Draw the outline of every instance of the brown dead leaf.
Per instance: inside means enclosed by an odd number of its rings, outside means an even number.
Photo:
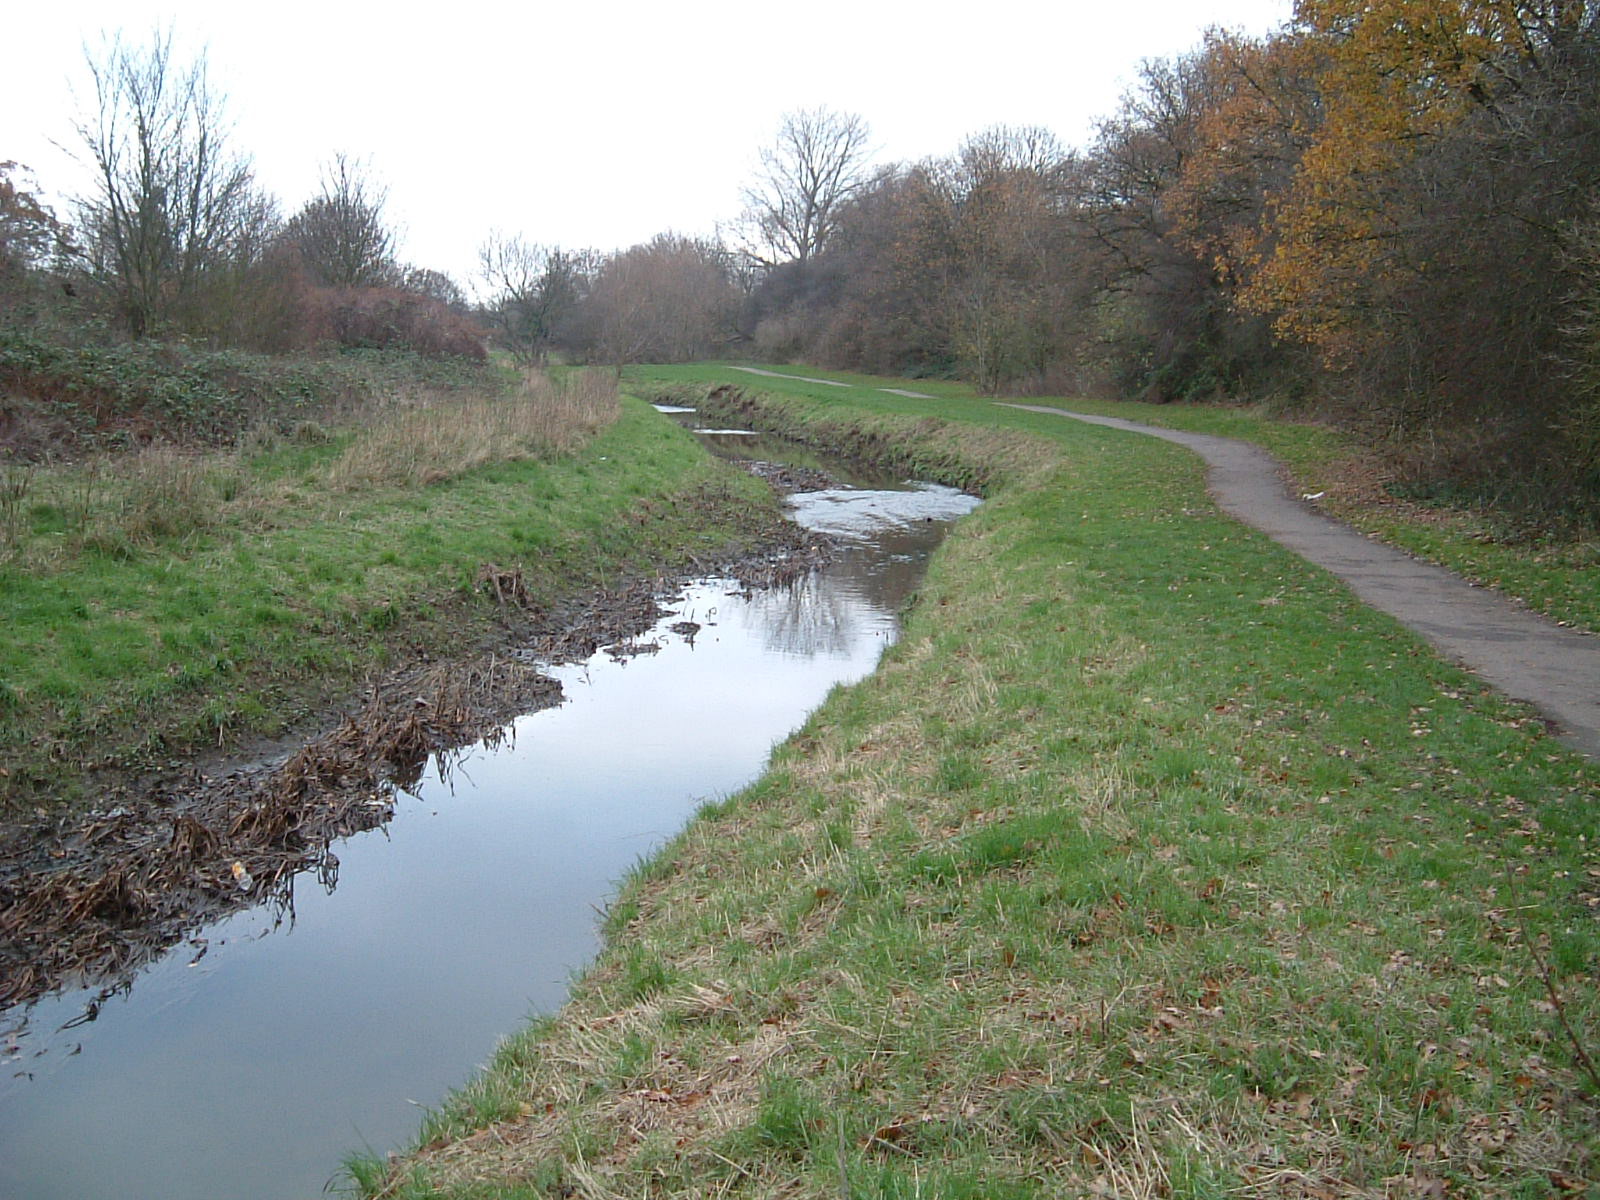
[[[1183,1029],[1188,1025],[1188,1021],[1184,1013],[1174,1008],[1166,1008],[1156,1015],[1152,1024],[1152,1031],[1158,1033]]]

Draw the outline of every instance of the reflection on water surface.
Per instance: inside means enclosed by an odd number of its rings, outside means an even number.
[[[603,655],[559,672],[568,700],[515,722],[508,747],[465,753],[444,781],[435,772],[399,800],[389,825],[340,842],[337,890],[301,884],[290,924],[258,910],[219,921],[140,976],[128,994],[108,1000],[95,1020],[62,1029],[84,1011],[83,994],[41,1001],[21,1030],[0,1023],[0,1195],[42,1200],[142,1196],[279,1200],[316,1194],[351,1148],[401,1146],[416,1133],[420,1105],[434,1105],[527,1016],[559,1007],[569,978],[596,950],[596,916],[617,877],[680,828],[700,803],[736,791],[759,773],[773,744],[797,727],[833,686],[871,671],[946,524],[976,502],[950,489],[918,487],[895,491],[837,489],[795,497],[798,519],[844,539],[837,562],[794,585],[741,597],[730,583],[706,580],[689,588],[647,636],[661,651],[618,660]],[[669,628],[687,621],[701,627],[688,637]]]

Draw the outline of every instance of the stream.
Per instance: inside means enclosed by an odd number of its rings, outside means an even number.
[[[702,804],[738,790],[759,775],[773,746],[800,725],[831,689],[872,672],[938,541],[978,501],[954,489],[845,475],[837,464],[815,463],[852,485],[792,497],[796,520],[841,539],[834,562],[789,586],[743,594],[729,580],[703,579],[686,587],[657,626],[637,640],[659,649],[618,660],[601,652],[584,664],[551,670],[566,691],[563,704],[518,718],[503,746],[472,748],[398,797],[391,822],[337,843],[337,880],[300,876],[291,913],[246,910],[208,926],[141,974],[127,991],[87,1011],[93,991],[50,996],[23,1012],[0,1013],[0,1191],[3,1200],[215,1200],[288,1200],[320,1194],[352,1150],[401,1148],[414,1138],[422,1115],[489,1057],[499,1037],[563,1003],[569,979],[596,953],[598,915],[629,868],[675,834]],[[716,452],[763,460],[796,452],[733,430],[705,435]]]

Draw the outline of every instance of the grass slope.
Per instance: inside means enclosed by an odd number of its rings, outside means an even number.
[[[1493,587],[1561,622],[1600,633],[1600,540],[1513,528],[1495,512],[1407,501],[1397,496],[1381,470],[1356,442],[1330,428],[1281,420],[1250,406],[1093,401],[1050,397],[1026,401],[1195,432],[1236,438],[1261,445],[1283,461],[1297,492],[1323,494],[1319,504],[1331,514],[1410,553],[1441,564],[1482,585]],[[923,380],[901,381],[793,366],[760,369],[844,383],[846,388],[761,377],[717,365],[642,368],[638,376],[665,387],[724,383],[786,395],[803,396],[827,406],[864,403],[874,411],[959,416],[990,405],[964,384]],[[932,394],[933,402],[898,396],[889,387]],[[1004,412],[989,412],[982,421],[1008,423]]]
[[[354,1160],[350,1176],[365,1195],[466,1197],[1552,1196],[1599,1189],[1597,1084],[1578,1059],[1598,1044],[1596,770],[1547,737],[1526,711],[1490,693],[1320,572],[1216,513],[1194,458],[1163,442],[954,400],[930,404],[820,389],[767,405],[771,421],[837,444],[894,441],[903,457],[986,480],[990,499],[941,550],[900,640],[873,678],[833,695],[746,792],[711,807],[627,882],[607,919],[608,946],[562,1012],[508,1039],[489,1068],[427,1122],[418,1150],[395,1163]],[[722,374],[688,369],[651,373],[655,384],[703,388]]]
[[[475,584],[485,563],[521,572],[536,604],[736,542],[750,531],[753,514],[776,511],[769,492],[744,474],[708,458],[688,435],[631,398],[610,424],[562,450],[478,460],[475,452],[449,470],[418,463],[418,449],[391,443],[414,408],[367,431],[319,433],[314,442],[280,441],[172,476],[188,487],[201,475],[208,489],[192,519],[131,538],[120,528],[87,536],[62,526],[73,489],[94,487],[99,506],[125,516],[133,508],[121,494],[139,486],[123,466],[115,476],[79,474],[36,480],[33,494],[55,502],[33,504],[23,550],[0,564],[0,716],[0,817],[33,806],[65,806],[91,797],[95,767],[149,766],[252,736],[278,734],[349,690],[367,674],[408,656],[461,653],[493,634],[502,614]],[[209,481],[219,469],[259,500],[230,509]],[[451,398],[427,422],[436,433],[459,435],[463,400]],[[174,508],[168,485],[162,512]],[[51,555],[39,546],[70,546]]]

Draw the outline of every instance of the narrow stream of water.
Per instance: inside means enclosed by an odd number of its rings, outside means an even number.
[[[7,1200],[282,1199],[318,1195],[349,1150],[404,1146],[422,1115],[486,1059],[499,1036],[562,1003],[569,978],[595,953],[597,918],[619,876],[680,828],[700,804],[739,789],[761,772],[772,746],[797,727],[833,686],[863,677],[896,634],[896,618],[946,527],[977,502],[948,488],[910,485],[807,492],[795,498],[797,520],[840,536],[847,547],[834,564],[792,586],[741,597],[726,580],[693,584],[648,636],[661,650],[617,663],[602,653],[583,666],[560,670],[567,701],[516,721],[511,744],[493,752],[478,747],[401,799],[388,826],[340,842],[337,888],[301,877],[292,922],[256,910],[217,922],[144,973],[91,1021],[79,1022],[88,993],[48,997],[25,1015],[0,1013],[0,1196]],[[691,638],[667,628],[687,620],[702,626]]]

